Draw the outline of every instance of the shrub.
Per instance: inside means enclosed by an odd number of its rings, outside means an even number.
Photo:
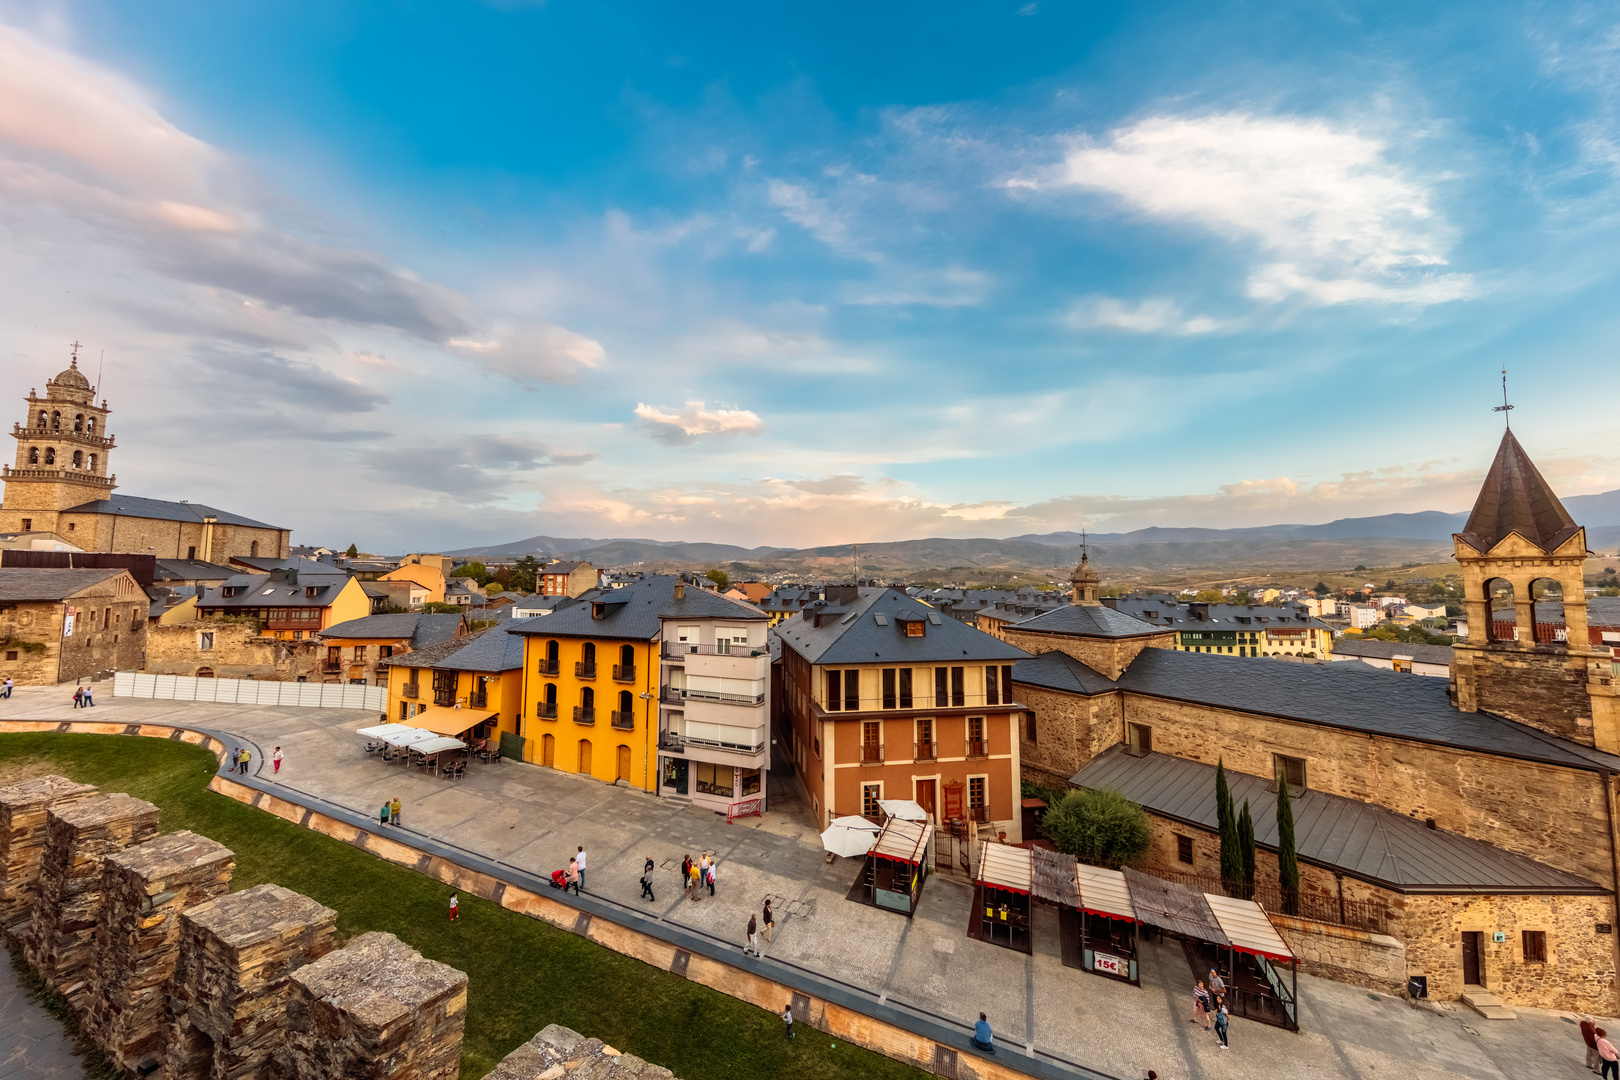
[[[1151,826],[1146,812],[1115,789],[1079,789],[1069,793],[1049,808],[1043,817],[1042,828],[1057,849],[1084,859],[1115,866],[1136,862],[1146,854],[1151,845]]]

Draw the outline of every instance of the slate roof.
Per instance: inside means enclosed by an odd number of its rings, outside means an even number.
[[[1476,502],[1463,529],[1458,535],[1480,552],[1488,551],[1509,534],[1514,532],[1549,553],[1567,541],[1579,528],[1509,429],[1504,435]]]
[[[1600,885],[1517,854],[1441,829],[1430,829],[1422,821],[1351,799],[1308,789],[1292,800],[1296,849],[1300,859],[1405,893],[1552,893],[1601,894],[1609,891]],[[1153,813],[1218,832],[1214,766],[1157,753],[1133,758],[1116,745],[1094,759],[1071,779],[1079,787],[1115,789]],[[1228,770],[1227,777],[1235,804],[1250,803],[1258,844],[1274,851],[1277,843],[1276,800],[1268,779]]]
[[[1030,659],[1020,660],[1014,666],[1013,681],[1066,692],[1089,696],[1118,690],[1118,684],[1066,654],[1053,650]]]
[[[1117,681],[1122,689],[1147,695],[1445,745],[1463,749],[1590,770],[1603,769],[1620,772],[1620,758],[1488,713],[1462,713],[1448,699],[1449,682],[1439,679],[1414,679],[1359,663],[1302,664],[1259,658],[1240,658],[1162,649],[1145,649]]]
[[[120,568],[108,569],[0,568],[0,602],[24,602],[59,601],[80,591],[126,572]]]
[[[267,574],[255,573],[234,574],[219,587],[209,588],[198,602],[199,607],[217,609],[280,607],[324,607],[332,603],[349,579],[347,574],[329,565],[304,560],[302,567],[296,570],[276,569]],[[224,589],[237,589],[236,595],[224,596]],[[307,595],[307,589],[312,586],[316,589],[315,596]]]
[[[1124,638],[1164,632],[1164,628],[1104,606],[1068,604],[1015,624],[1016,629],[1058,634],[1067,634],[1106,638]]]
[[[681,600],[674,599],[674,587],[678,579],[671,575],[652,575],[617,588],[594,588],[583,592],[572,606],[562,607],[543,617],[517,620],[508,633],[650,641],[661,631],[661,618],[721,618],[740,621],[765,620],[764,613],[745,603],[726,598],[716,593],[688,585]],[[597,603],[605,605],[602,618],[592,617]]]
[[[219,523],[265,529],[283,529],[279,527],[198,503],[166,501],[114,493],[107,498],[86,503],[67,509],[62,513],[98,513],[151,519],[201,523],[205,517],[214,517]]]
[[[1232,631],[1256,632],[1278,628],[1305,628],[1330,629],[1327,625],[1297,605],[1248,605],[1181,602],[1170,597],[1133,595],[1107,601],[1116,610],[1155,625],[1183,632]]]
[[[428,614],[414,612],[372,615],[335,624],[320,633],[324,639],[384,639],[407,640],[413,651],[455,638],[463,617],[459,614],[434,613]]]
[[[392,661],[393,666],[448,669],[482,672],[500,672],[521,669],[523,662],[523,639],[495,626],[453,641],[441,642]]]
[[[845,604],[829,600],[825,607],[808,607],[802,615],[782,621],[776,630],[785,647],[792,649],[811,664],[898,663],[928,663],[1000,661],[1012,662],[1029,658],[1029,653],[955,620],[894,589],[863,587]],[[907,637],[898,617],[925,621],[923,637]],[[815,616],[819,610],[822,624],[817,628]]]
[[[223,565],[197,560],[159,558],[155,560],[154,581],[193,581],[205,579],[219,580],[236,575],[239,571]]]
[[[1363,657],[1379,659],[1409,658],[1417,662],[1444,666],[1449,665],[1453,657],[1453,648],[1446,646],[1393,642],[1351,636],[1347,636],[1334,646],[1335,657]]]

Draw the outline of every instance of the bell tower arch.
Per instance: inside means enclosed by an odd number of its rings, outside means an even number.
[[[1464,530],[1454,535],[1454,555],[1462,570],[1468,636],[1454,647],[1452,681],[1457,704],[1464,712],[1488,711],[1603,750],[1620,753],[1620,726],[1610,649],[1590,641],[1583,573],[1587,553],[1585,529],[1574,521],[1509,429],[1505,433]],[[1561,601],[1563,630],[1560,637],[1554,612]]]
[[[0,505],[0,528],[10,531],[57,531],[58,512],[106,498],[116,488],[116,478],[108,469],[115,440],[107,431],[107,401],[96,402],[96,389],[77,367],[77,343],[73,344],[69,367],[45,382],[44,396],[30,389],[23,422],[14,424],[12,433],[17,446],[14,465],[0,467],[5,492]]]

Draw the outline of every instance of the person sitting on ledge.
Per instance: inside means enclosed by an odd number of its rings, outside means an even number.
[[[990,1054],[994,1054],[993,1037],[991,1027],[984,1012],[981,1012],[974,1029],[974,1034],[971,1041],[975,1048]]]

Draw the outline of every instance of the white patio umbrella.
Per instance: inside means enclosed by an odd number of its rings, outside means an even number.
[[[841,857],[851,857],[865,854],[870,850],[880,831],[880,827],[864,818],[856,816],[847,816],[834,819],[827,830],[821,834],[825,850]]]
[[[909,821],[926,822],[929,815],[917,802],[910,800],[880,800],[879,805],[887,815]]]

